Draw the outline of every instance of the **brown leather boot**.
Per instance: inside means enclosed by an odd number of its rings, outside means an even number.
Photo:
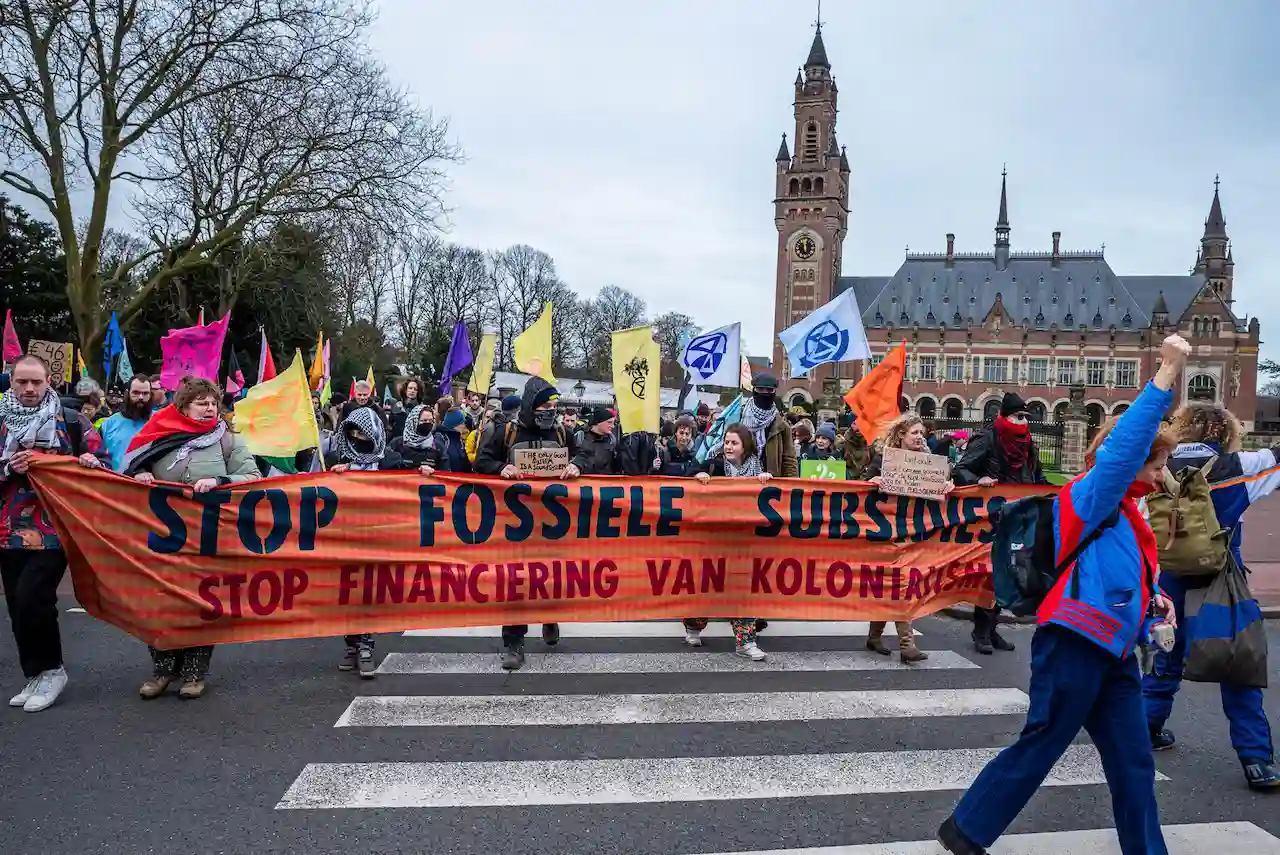
[[[913,628],[909,620],[895,624],[899,637],[901,661],[909,664],[919,662],[928,659],[928,654],[918,649],[915,642]]]
[[[158,676],[145,681],[139,689],[139,694],[142,699],[149,700],[157,698],[165,693],[171,682],[172,678]]]
[[[179,691],[180,698],[184,700],[198,699],[204,692],[206,685],[204,679],[197,679],[184,682]]]
[[[883,634],[886,624],[884,621],[872,621],[870,626],[866,644],[867,649],[880,655],[886,656],[890,656],[890,651],[883,642]]]

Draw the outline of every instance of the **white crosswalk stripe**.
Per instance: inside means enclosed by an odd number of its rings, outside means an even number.
[[[686,648],[678,621],[643,622],[562,624],[562,645],[547,649],[533,633],[525,666],[513,675],[499,670],[498,626],[407,631],[406,643],[423,647],[385,654],[372,693],[353,698],[333,726],[347,750],[306,764],[276,804],[277,810],[302,812],[355,809],[518,810],[529,851],[567,851],[556,835],[561,811],[601,811],[589,831],[601,836],[572,851],[617,850],[607,830],[620,811],[676,806],[704,846],[660,843],[662,827],[640,845],[644,852],[734,855],[937,855],[941,850],[909,810],[883,840],[844,837],[848,824],[834,823],[823,847],[785,849],[718,845],[743,842],[714,806],[747,804],[760,827],[787,826],[794,806],[808,799],[847,799],[850,811],[893,813],[898,798],[924,799],[945,811],[1019,729],[1030,700],[1022,689],[1001,685],[980,666],[995,661],[921,642],[931,658],[914,666],[864,650],[865,622],[776,621],[760,637],[770,658],[757,664],[732,654],[727,623],[714,622],[707,628],[708,648]],[[1169,825],[1165,833],[1171,855],[1280,855],[1280,839],[1247,822]],[[1119,854],[1114,829],[1088,828],[1005,836],[990,851],[995,855]],[[1072,744],[1051,773],[1038,801],[1087,792],[1089,803],[1108,804],[1100,756],[1090,743]],[[361,733],[403,748],[360,761]],[[1106,825],[1105,811],[1090,824]],[[542,845],[541,834],[558,843]]]

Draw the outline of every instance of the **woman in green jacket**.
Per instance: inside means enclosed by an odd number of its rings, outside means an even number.
[[[176,392],[172,404],[154,413],[131,443],[127,452],[124,473],[145,484],[162,481],[192,486],[195,492],[204,493],[226,484],[255,480],[260,477],[259,469],[245,442],[219,416],[220,389],[213,383],[202,378],[186,377]],[[149,648],[154,666],[154,676],[142,684],[139,693],[144,700],[162,696],[176,676],[181,678],[180,698],[195,699],[203,695],[213,647],[207,646],[164,651]]]

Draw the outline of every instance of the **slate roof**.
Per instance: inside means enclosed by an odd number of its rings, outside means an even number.
[[[779,150],[776,156],[776,162],[790,162],[791,157],[787,143],[787,138],[785,133],[783,133]]]
[[[982,323],[995,303],[997,293],[1014,324],[1043,329],[1053,326],[1076,329],[1082,324],[1091,329],[1135,329],[1151,326],[1151,312],[1161,291],[1169,305],[1171,322],[1179,318],[1205,283],[1202,276],[1116,276],[1100,252],[1063,253],[1056,267],[1049,253],[1013,253],[1004,270],[998,270],[994,254],[960,254],[949,267],[943,253],[910,255],[892,277],[841,277],[837,293],[853,288],[867,328],[888,326],[957,327]]]
[[[806,67],[813,66],[819,66],[830,69],[830,63],[829,63],[821,33],[821,28],[819,27],[816,32],[808,57],[805,63]]]

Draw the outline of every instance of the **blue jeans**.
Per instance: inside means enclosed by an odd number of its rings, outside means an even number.
[[[1121,660],[1070,630],[1052,626],[1039,628],[1033,637],[1029,710],[1025,726],[1017,742],[1000,753],[982,771],[956,807],[955,819],[960,832],[973,843],[989,848],[1017,816],[1082,728],[1086,729],[1099,753],[1112,798],[1114,819],[1122,852],[1126,855],[1167,855],[1159,820],[1155,788],[1155,768],[1147,737],[1138,665],[1134,656]]]
[[[1159,580],[1160,586],[1175,605],[1179,627],[1174,647],[1169,654],[1160,653],[1156,656],[1154,673],[1143,679],[1143,691],[1149,728],[1155,731],[1163,728],[1172,711],[1175,696],[1181,684],[1187,651],[1187,641],[1182,629],[1185,623],[1185,600],[1188,588],[1186,578],[1163,572]],[[1222,708],[1229,721],[1232,745],[1242,761],[1271,763],[1274,755],[1270,725],[1263,707],[1263,689],[1227,684],[1220,684]]]

